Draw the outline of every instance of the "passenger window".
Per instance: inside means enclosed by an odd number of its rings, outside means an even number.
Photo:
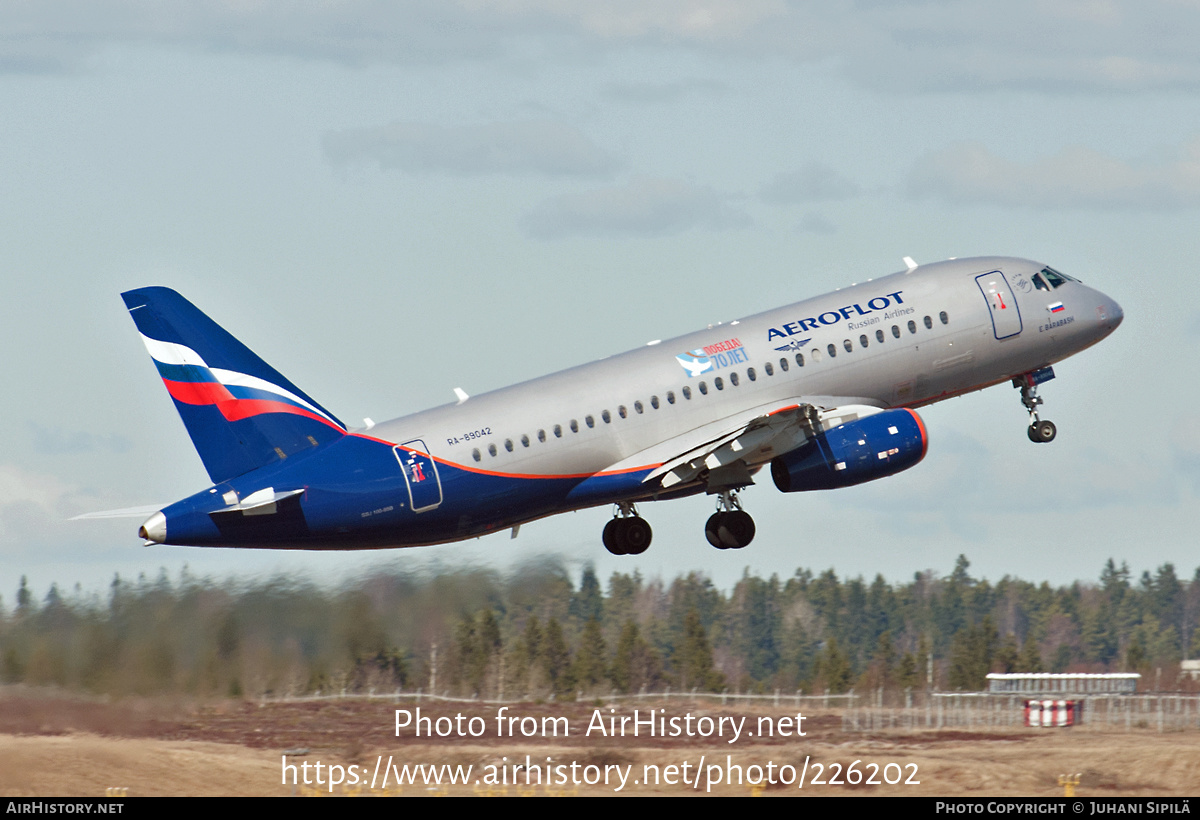
[[[573,419],[570,422],[570,428],[573,433],[579,433],[579,426],[577,420]]]
[[[553,427],[553,432],[556,438],[562,438],[562,429],[561,425],[557,424]]]
[[[504,445],[506,450],[511,453],[513,451],[514,447],[513,443],[511,439],[506,439]]]
[[[479,449],[475,448],[472,452],[472,456],[475,462],[481,462],[481,453]]]
[[[656,395],[651,397],[651,405],[653,409],[659,409],[660,405],[659,399]]]
[[[698,384],[699,391],[702,395],[706,395],[708,391],[706,382],[702,381]]]
[[[739,376],[737,372],[731,372],[730,377],[730,381],[732,386],[738,386],[739,382]]]
[[[764,365],[764,369],[766,373],[769,377],[773,375],[773,368],[772,364],[768,362]]]
[[[601,415],[602,419],[606,424],[611,422],[611,415],[607,409],[603,411]]]
[[[489,444],[488,448],[489,454],[493,457],[497,456],[497,449],[494,443],[493,444]]]
[[[636,414],[641,414],[645,411],[643,405],[640,400],[634,402],[634,407]],[[624,413],[622,412],[622,417],[625,418]],[[622,411],[625,409],[622,406]]]
[[[885,337],[884,333],[882,329],[878,329],[874,332],[878,343],[882,343],[885,341]]]
[[[915,322],[916,321],[909,320],[907,324],[911,335],[917,333],[917,328]]]
[[[797,366],[802,367],[804,366],[804,356],[800,353],[795,354],[795,359]]]
[[[851,340],[847,339],[843,342],[844,349],[845,347],[846,352],[852,352],[852,344]]]
[[[675,402],[675,396],[673,391],[667,391],[667,402],[673,405]]]
[[[530,445],[530,440],[527,434],[523,434],[521,437],[521,442],[524,447],[528,448]]]
[[[714,382],[715,386],[718,391],[723,390],[724,386],[724,380],[720,377],[715,377]]]
[[[747,375],[750,381],[756,381],[756,370],[752,367],[747,369]]]
[[[830,358],[836,357],[836,346],[830,342],[827,347],[827,351]]]
[[[683,396],[685,400],[691,400],[691,392],[690,387],[684,386],[681,390]]]
[[[932,325],[933,326],[931,317],[927,315],[924,318],[924,324],[927,329],[932,329]]]
[[[546,433],[544,429],[539,429],[537,436],[540,443],[545,443],[547,439]]]
[[[901,333],[900,329],[897,325],[893,325],[891,329],[893,337],[897,339],[901,338]]]
[[[585,417],[585,422],[588,428],[594,428],[594,417],[590,414]]]
[[[941,311],[939,314],[939,319],[943,325],[948,325],[948,315],[946,311]]]
[[[789,368],[789,361],[785,358],[781,358],[779,362],[780,367],[781,371],[786,372]]]

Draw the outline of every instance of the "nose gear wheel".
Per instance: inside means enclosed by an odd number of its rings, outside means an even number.
[[[1040,420],[1037,408],[1045,402],[1037,393],[1038,384],[1033,380],[1033,374],[1026,374],[1013,380],[1014,385],[1019,387],[1021,391],[1021,401],[1029,413],[1030,418],[1027,433],[1029,439],[1036,443],[1047,443],[1054,440],[1056,433],[1056,427],[1050,420]]]

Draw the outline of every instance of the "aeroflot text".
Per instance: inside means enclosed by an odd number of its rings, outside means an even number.
[[[829,326],[844,320],[849,320],[852,315],[863,316],[879,311],[883,311],[894,304],[904,304],[901,296],[902,290],[873,298],[867,301],[865,309],[858,303],[822,313],[815,317],[799,319],[781,326],[769,328],[768,341],[818,329],[819,325]]]

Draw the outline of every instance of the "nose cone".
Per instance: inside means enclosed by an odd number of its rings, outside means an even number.
[[[1124,316],[1124,312],[1120,305],[1111,299],[1108,299],[1109,305],[1109,321],[1113,329],[1117,327],[1122,323]]]
[[[1116,301],[1104,294],[1097,291],[1096,295],[1098,299],[1097,316],[1101,325],[1106,329],[1106,334],[1112,332],[1122,323],[1124,316],[1123,309]]]
[[[155,513],[140,527],[138,532],[139,536],[149,543],[164,543],[167,536],[167,520],[163,512],[160,511]]]

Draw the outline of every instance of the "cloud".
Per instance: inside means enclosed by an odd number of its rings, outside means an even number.
[[[1177,469],[1194,481],[1200,483],[1200,415],[1194,414],[1185,414],[1176,419],[1170,439],[1172,443],[1172,455]]]
[[[264,0],[236,3],[224,0],[166,3],[143,0],[40,0],[36,3],[0,3],[0,71],[69,71],[88,55],[114,44],[132,43],[331,60],[357,65],[376,62],[433,64],[521,59],[533,53],[591,57],[639,45],[750,59],[777,58],[828,65],[866,87],[891,91],[965,91],[1015,89],[1067,94],[1082,90],[1129,93],[1149,89],[1194,89],[1200,86],[1200,7],[1180,0],[1086,0],[949,3],[932,0],[827,0],[821,3],[793,3],[782,0],[661,0],[652,4],[636,0],[402,0],[384,4],[374,0]]]
[[[605,95],[611,99],[623,102],[643,104],[655,104],[672,103],[693,95],[709,97],[730,92],[728,86],[719,82],[697,78],[670,82],[646,82],[610,83],[604,89]]]
[[[803,217],[799,223],[795,226],[796,233],[812,233],[820,235],[831,235],[836,232],[837,228],[833,223],[818,213],[809,213]]]
[[[92,500],[81,495],[77,489],[52,476],[34,473],[12,464],[0,464],[0,541],[5,557],[10,559],[16,554],[32,554],[43,548],[55,532],[63,530],[67,518]]]
[[[974,204],[1034,208],[1050,208],[1170,210],[1200,206],[1200,137],[1160,156],[1130,163],[1083,146],[1070,146],[1047,158],[1022,163],[997,156],[977,141],[956,144],[917,161],[908,178],[907,187],[910,196],[935,198],[954,204]]]
[[[770,182],[761,189],[760,196],[766,201],[781,204],[795,204],[807,202],[840,200],[857,196],[860,192],[859,186],[842,175],[831,167],[818,163],[812,163],[799,170],[777,174]]]
[[[76,454],[104,450],[116,453],[128,452],[132,447],[132,442],[126,437],[119,435],[100,436],[86,431],[68,431],[61,428],[45,428],[30,420],[29,425],[33,435],[34,452],[45,455],[53,455]]]
[[[437,172],[461,175],[498,174],[601,177],[609,176],[623,165],[617,157],[599,147],[578,130],[570,126],[550,121],[522,121],[471,125],[445,126],[428,123],[400,123],[332,132],[325,135],[323,145],[326,157],[332,164],[377,163],[381,168],[415,172]]]
[[[717,230],[745,227],[751,222],[745,213],[729,204],[730,197],[711,188],[676,180],[640,177],[620,185],[561,195],[544,201],[523,217],[522,224],[527,233],[535,238],[552,239],[584,235],[656,236],[679,233],[694,228]]]
[[[551,18],[588,33],[607,39],[633,39],[664,38],[675,40],[716,41],[725,40],[753,30],[765,23],[788,15],[788,5],[782,0],[740,0],[736,4],[723,0],[659,0],[651,4],[640,0],[599,0],[593,3],[582,0],[504,0],[498,3],[481,0],[474,0],[463,5],[473,8],[489,7],[510,15],[528,19]]]
[[[1052,470],[1070,479],[1056,483],[1052,492],[1032,491],[1026,472],[1032,462],[1011,450],[1027,445],[1021,426],[1015,424],[1005,429],[1000,440],[990,435],[965,434],[951,429],[939,429],[931,439],[928,459],[902,475],[864,485],[852,492],[832,496],[835,506],[866,511],[911,535],[934,526],[945,528],[968,541],[984,540],[999,527],[1011,527],[1013,515],[1041,516],[1102,514],[1119,518],[1127,512],[1176,506],[1180,498],[1169,471],[1144,453],[1118,451],[1111,448],[1087,448],[1067,454],[1059,454]],[[1200,443],[1200,426],[1186,418],[1177,430],[1191,421],[1193,441]]]

